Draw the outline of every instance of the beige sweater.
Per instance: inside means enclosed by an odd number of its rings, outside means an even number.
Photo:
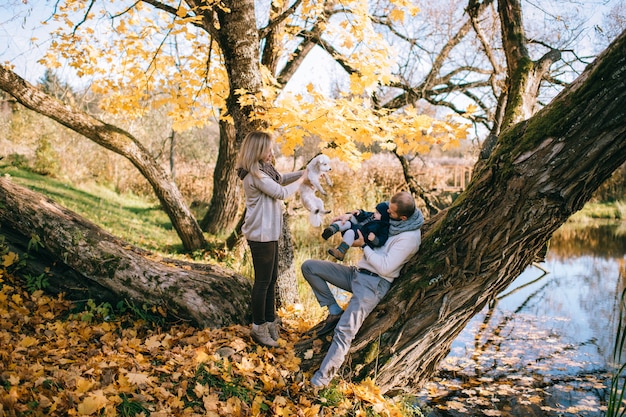
[[[291,172],[293,173],[282,174],[282,182],[281,185],[262,172],[260,179],[248,173],[243,180],[244,190],[246,198],[246,212],[242,232],[245,238],[249,241],[263,242],[278,241],[281,233],[282,225],[283,200],[291,196],[297,191],[300,183],[293,183],[302,176],[303,171]]]

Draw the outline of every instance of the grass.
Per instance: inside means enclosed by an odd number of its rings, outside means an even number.
[[[624,416],[626,413],[626,407],[624,402],[626,391],[626,382],[625,378],[626,366],[626,360],[623,356],[624,349],[626,341],[625,323],[626,317],[625,303],[626,297],[626,289],[622,293],[620,302],[619,317],[616,333],[613,355],[613,360],[614,366],[612,380],[607,403],[608,405],[606,415],[608,417]]]
[[[42,176],[29,171],[13,167],[0,165],[0,175],[10,176],[15,183],[47,196],[59,204],[71,210],[95,223],[108,232],[138,246],[157,252],[176,252],[182,250],[182,244],[167,215],[160,207],[159,203],[131,194],[120,195],[110,188],[96,183],[76,185],[68,183],[49,177]]]
[[[573,222],[581,222],[600,219],[613,220],[622,220],[626,219],[626,200],[619,200],[611,202],[589,202],[578,212],[571,216],[570,221]]]

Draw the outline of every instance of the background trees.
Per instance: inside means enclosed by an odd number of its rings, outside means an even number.
[[[106,118],[117,115],[115,123],[133,126],[153,108],[166,113],[172,127],[161,130],[164,137],[209,123],[220,123],[219,149],[214,172],[210,204],[199,224],[212,234],[230,229],[237,215],[239,197],[232,169],[238,141],[251,127],[264,125],[281,131],[286,155],[300,148],[307,136],[320,139],[319,148],[357,164],[367,147],[377,144],[408,160],[428,152],[431,146],[457,142],[468,134],[460,120],[438,123],[430,116],[445,119],[444,107],[474,124],[476,136],[487,136],[480,126],[498,134],[507,102],[520,104],[520,100],[507,100],[505,50],[520,50],[531,60],[566,51],[563,64],[575,69],[579,54],[567,52],[574,38],[584,36],[585,25],[576,32],[563,25],[557,34],[532,27],[530,50],[524,38],[500,37],[498,12],[492,2],[471,2],[466,5],[421,5],[422,11],[408,1],[379,1],[365,6],[357,1],[347,3],[295,1],[274,4],[270,2],[217,2],[203,5],[192,1],[179,6],[157,1],[105,4],[95,0],[87,3],[78,1],[56,2],[57,15],[48,20],[56,27],[46,65],[54,67],[66,61],[79,75],[93,83],[93,90],[102,95]],[[311,82],[305,91],[306,74],[319,65],[335,68],[337,96],[330,98]],[[535,73],[535,90],[526,92],[536,97],[551,86],[564,84],[562,69],[546,67],[541,71],[552,71],[545,78]],[[504,25],[524,35],[523,18],[518,2],[509,2],[518,13]],[[405,171],[408,184],[429,203],[428,197]],[[509,75],[520,65],[511,59]],[[243,115],[255,108],[253,120]],[[546,16],[550,16],[550,3],[545,2]],[[495,48],[504,40],[505,48]]]

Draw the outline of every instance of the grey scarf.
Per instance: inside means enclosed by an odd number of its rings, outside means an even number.
[[[422,213],[420,209],[416,208],[416,209],[412,216],[405,220],[396,220],[390,219],[389,236],[393,236],[399,234],[403,232],[415,230],[419,229],[424,223],[424,218]]]
[[[269,164],[259,160],[259,169],[279,184],[283,183],[282,182],[282,176],[275,168],[272,164]],[[237,168],[237,175],[242,181],[248,173],[248,171],[242,168]]]

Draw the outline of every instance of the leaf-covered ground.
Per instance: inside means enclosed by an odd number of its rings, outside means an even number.
[[[184,324],[168,326],[166,330],[130,315],[107,317],[108,308],[88,303],[78,310],[62,297],[51,297],[34,288],[45,283],[32,279],[24,286],[6,271],[18,261],[14,254],[5,252],[0,260],[0,416],[164,416],[336,416],[398,416],[419,414],[419,410],[407,408],[406,404],[395,404],[383,397],[372,380],[356,384],[343,382],[316,393],[309,385],[310,376],[300,370],[300,360],[294,353],[293,344],[301,333],[312,325],[288,312],[284,314],[284,337],[279,348],[266,349],[251,342],[248,327],[236,326],[219,329],[197,329]]]

